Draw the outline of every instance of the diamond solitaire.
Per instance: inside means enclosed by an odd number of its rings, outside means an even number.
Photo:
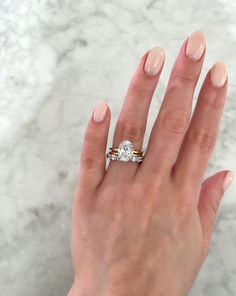
[[[121,161],[127,162],[131,160],[133,155],[133,149],[134,151],[133,145],[130,141],[126,140],[121,142],[118,148],[118,157],[120,158],[120,162]]]
[[[110,150],[107,154],[107,158],[108,158],[111,160],[115,160],[123,162],[142,162],[143,160],[142,151],[138,151],[134,150],[134,147],[130,140],[124,140],[119,144],[118,148],[110,148]]]

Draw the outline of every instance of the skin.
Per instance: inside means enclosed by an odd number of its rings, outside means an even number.
[[[103,122],[96,123],[91,115],[86,131],[81,156],[79,177],[75,193],[72,214],[72,256],[75,275],[75,279],[68,296],[108,296],[149,295],[172,296],[187,295],[208,252],[217,210],[223,193],[222,184],[227,171],[221,171],[203,181],[203,177],[217,137],[221,117],[226,97],[228,81],[221,87],[214,87],[210,80],[210,71],[206,76],[200,91],[195,109],[191,118],[192,97],[201,71],[205,53],[198,62],[190,59],[185,55],[186,39],[181,48],[172,71],[159,113],[153,126],[143,164],[111,161],[106,169],[105,155],[111,114],[109,108]],[[113,146],[117,147],[122,140],[129,139],[134,143],[135,149],[141,149],[145,130],[149,107],[161,71],[154,77],[149,76],[143,71],[148,51],[143,56],[132,78],[119,116],[114,135]]]

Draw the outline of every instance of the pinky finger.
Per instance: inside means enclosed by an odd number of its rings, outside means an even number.
[[[87,190],[93,190],[97,188],[102,180],[104,176],[106,168],[106,150],[107,140],[110,123],[110,109],[105,101],[99,101],[96,106],[87,126],[84,139],[80,160],[79,183],[80,188],[83,187]]]

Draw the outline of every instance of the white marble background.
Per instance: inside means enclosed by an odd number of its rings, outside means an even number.
[[[102,98],[107,100],[112,110],[113,116],[110,137],[130,77],[143,52],[156,45],[166,48],[166,63],[158,89],[153,100],[147,136],[158,109],[170,70],[183,39],[194,30],[204,30],[207,40],[207,53],[201,81],[212,63],[217,60],[224,60],[229,67],[229,95],[222,122],[220,135],[206,175],[221,169],[236,169],[236,136],[235,132],[236,118],[236,82],[236,2],[231,0],[134,0],[126,1],[88,0],[1,0],[0,5],[0,292],[1,296],[51,296],[66,295],[72,280],[72,271],[70,258],[69,239],[70,209],[79,161],[79,155],[85,126],[97,100]],[[234,183],[223,199],[214,234],[210,253],[190,294],[192,296],[236,296],[236,184]]]

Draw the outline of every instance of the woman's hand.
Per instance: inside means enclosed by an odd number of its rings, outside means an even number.
[[[75,276],[75,281],[68,295],[89,296],[130,296],[187,295],[208,252],[211,235],[220,199],[232,180],[232,172],[222,171],[202,182],[205,170],[216,140],[227,91],[227,74],[225,65],[221,62],[216,63],[208,73],[202,86],[193,115],[190,121],[192,100],[196,84],[201,71],[205,53],[205,41],[202,32],[194,32],[183,44],[172,71],[160,110],[152,129],[144,160],[141,164],[127,162],[111,161],[106,169],[106,148],[110,117],[110,110],[105,102],[99,102],[88,124],[81,156],[79,180],[75,194],[72,217],[72,253]],[[164,50],[155,48],[143,56],[130,83],[115,130],[113,146],[117,147],[122,140],[130,140],[134,145],[134,149],[139,150],[142,146],[149,106],[164,63]]]

